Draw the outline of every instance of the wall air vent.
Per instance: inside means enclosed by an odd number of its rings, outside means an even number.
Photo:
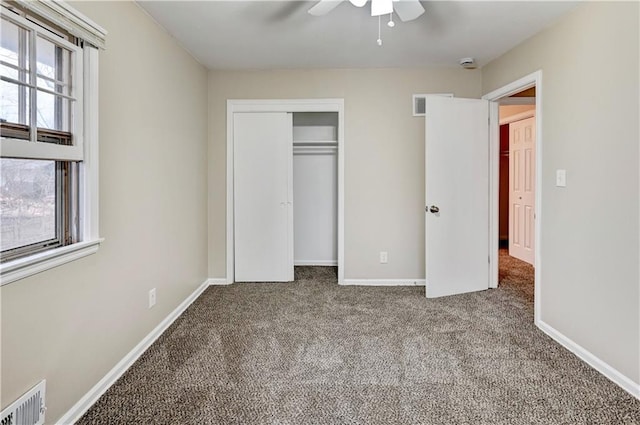
[[[454,97],[452,93],[435,93],[433,94],[415,94],[412,96],[413,104],[413,116],[425,116],[425,103],[426,97],[433,96],[450,97],[450,98]]]
[[[45,416],[45,395],[46,381],[43,380],[2,411],[0,415],[0,425],[40,425],[44,424]]]

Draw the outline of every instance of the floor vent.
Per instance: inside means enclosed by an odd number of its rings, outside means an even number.
[[[44,424],[45,414],[45,389],[46,381],[43,380],[1,412],[0,425],[40,425]]]

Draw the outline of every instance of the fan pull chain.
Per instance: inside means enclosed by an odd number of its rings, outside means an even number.
[[[378,19],[378,37],[377,42],[378,46],[382,46],[383,43],[381,37],[381,17],[379,14]]]

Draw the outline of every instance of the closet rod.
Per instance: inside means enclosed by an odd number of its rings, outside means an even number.
[[[310,141],[306,140],[302,141],[298,141],[294,140],[293,143],[294,146],[337,146],[337,141],[330,140],[320,141]]]
[[[303,147],[305,148],[294,147],[293,152],[294,155],[333,155],[337,154],[337,148],[326,147],[322,148],[316,147]]]

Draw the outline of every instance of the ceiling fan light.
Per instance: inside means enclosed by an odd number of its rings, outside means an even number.
[[[371,0],[371,16],[378,16],[386,14],[389,14],[393,12],[393,4],[392,0]]]
[[[357,7],[362,7],[366,4],[367,0],[350,0],[351,4]]]

